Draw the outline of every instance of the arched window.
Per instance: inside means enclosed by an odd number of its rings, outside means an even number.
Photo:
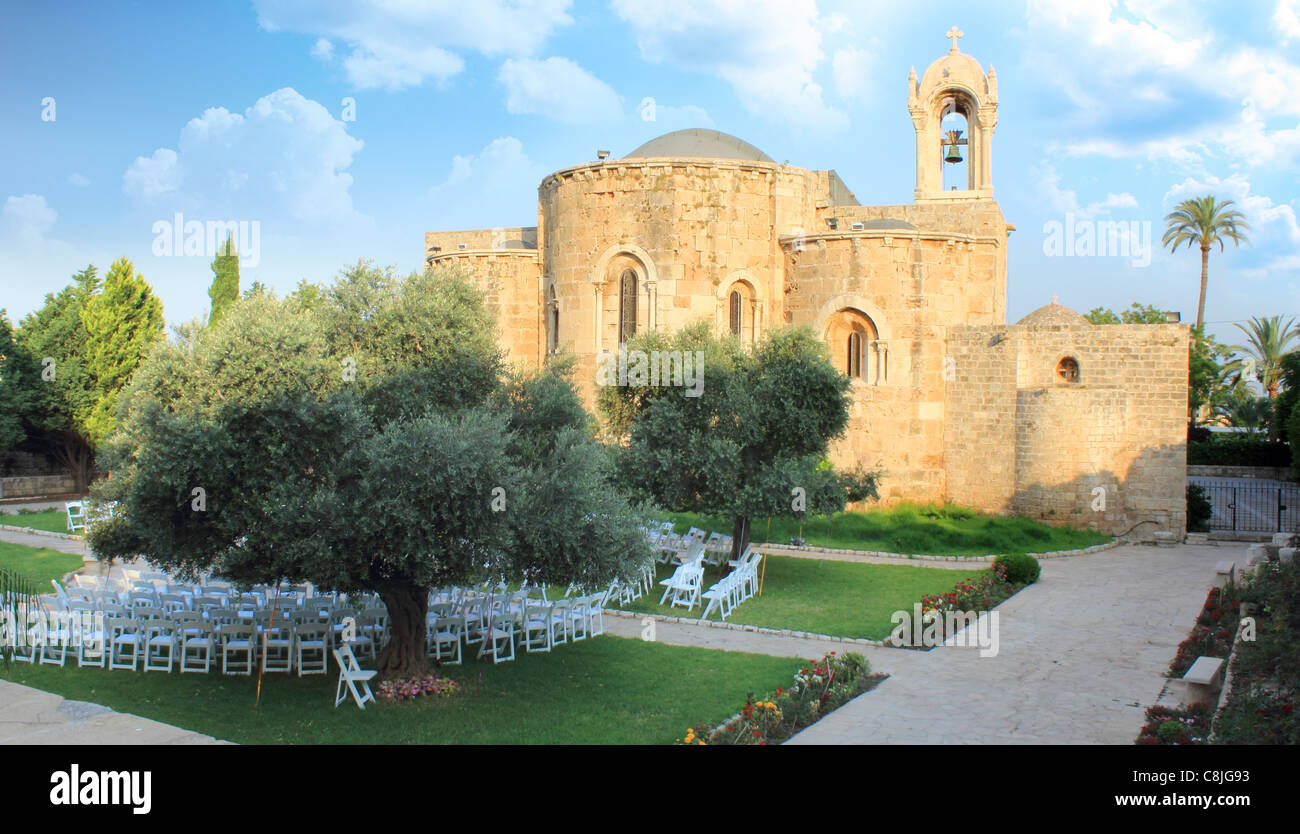
[[[1058,363],[1056,371],[1058,380],[1067,383],[1079,383],[1079,366],[1077,361],[1071,357],[1065,357]]]
[[[849,333],[847,341],[847,356],[846,367],[848,376],[854,378],[863,378],[863,371],[866,340],[862,331],[856,329]]]
[[[733,290],[730,294],[729,299],[729,312],[730,330],[733,335],[741,335],[743,327],[743,298],[741,293],[737,290]]]
[[[624,271],[620,279],[619,324],[619,345],[625,344],[636,333],[637,315],[637,281],[635,272],[631,269]]]
[[[830,317],[826,325],[825,338],[831,349],[832,359],[837,368],[848,377],[870,384],[882,384],[886,379],[886,372],[883,366],[883,354],[874,322],[859,310],[845,307]],[[873,351],[876,355],[874,363],[870,357]]]

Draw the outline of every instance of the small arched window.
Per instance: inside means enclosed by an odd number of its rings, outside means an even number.
[[[849,334],[847,342],[847,359],[846,363],[847,373],[851,378],[863,378],[863,371],[866,339],[861,331],[855,330]]]
[[[635,272],[631,269],[624,271],[620,279],[619,334],[619,345],[625,344],[636,333],[637,315],[637,281]]]
[[[738,290],[734,290],[730,293],[729,300],[729,312],[730,332],[734,335],[738,336],[742,333],[743,325],[743,300],[742,295]]]
[[[1078,363],[1073,357],[1064,357],[1058,364],[1056,370],[1057,377],[1059,381],[1067,383],[1078,383],[1080,378],[1079,367]]]

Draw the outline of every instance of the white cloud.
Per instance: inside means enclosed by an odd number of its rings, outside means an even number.
[[[343,62],[350,81],[362,89],[381,88],[396,90],[417,85],[429,77],[442,81],[461,72],[465,64],[458,56],[437,47],[429,46],[414,49],[385,43],[376,43],[368,46],[358,46]]]
[[[78,172],[74,172],[67,177],[69,183],[75,186],[82,187],[90,185],[90,180]]]
[[[621,101],[612,88],[569,59],[560,57],[551,57],[544,60],[524,59],[507,59],[501,67],[497,78],[507,89],[507,110],[511,113],[543,115],[566,123],[587,124],[616,119],[621,116]]]
[[[1300,228],[1295,211],[1291,205],[1285,203],[1277,204],[1268,196],[1251,193],[1252,184],[1243,174],[1237,173],[1226,178],[1208,177],[1203,179],[1189,178],[1174,186],[1164,195],[1163,202],[1166,208],[1170,209],[1183,200],[1212,194],[1221,200],[1232,199],[1236,208],[1244,214],[1252,230],[1248,235],[1254,244],[1288,243],[1292,246],[1300,244]]]
[[[1067,153],[1171,160],[1188,171],[1198,171],[1201,160],[1221,149],[1234,156],[1244,151],[1251,165],[1278,158],[1267,150],[1269,144],[1294,142],[1287,124],[1279,135],[1273,120],[1300,115],[1300,99],[1290,92],[1300,87],[1300,66],[1291,55],[1233,41],[1232,36],[1205,19],[1206,9],[1173,0],[1109,0],[1090,4],[1069,0],[1029,0],[1024,62],[1042,82],[1055,87],[1070,102],[1062,132],[1076,137],[1059,145]],[[1289,12],[1300,4],[1300,0],[1282,0],[1273,21],[1288,38]],[[1237,117],[1246,103],[1250,112]]]
[[[1076,190],[1062,187],[1059,173],[1050,165],[1035,169],[1042,194],[1053,210],[1061,214],[1072,214],[1081,219],[1090,219],[1110,213],[1114,209],[1135,209],[1139,207],[1136,197],[1129,192],[1110,193],[1102,200],[1081,205]]]
[[[501,225],[536,225],[537,185],[546,172],[527,157],[519,139],[508,136],[495,139],[476,154],[458,155],[453,158],[450,172],[444,180],[430,188],[428,197],[436,203],[433,215],[426,224],[431,229],[450,229],[471,227],[490,228]],[[503,217],[497,214],[501,206],[515,207],[515,215]]]
[[[1300,39],[1300,0],[1278,0],[1277,8],[1272,19],[1274,25],[1278,28],[1283,44],[1288,43],[1292,40]]]
[[[869,100],[879,68],[876,56],[879,51],[877,46],[870,49],[842,49],[835,52],[832,59],[832,77],[837,95],[849,102],[863,102]]]
[[[815,0],[614,0],[615,13],[633,27],[641,57],[650,62],[712,74],[727,82],[749,112],[816,128],[840,129],[848,124],[845,114],[822,101],[823,87],[814,80],[814,73],[824,58],[820,40],[828,22],[818,17]],[[842,28],[842,18],[834,17],[828,24],[833,29]]]
[[[313,46],[310,53],[314,57],[320,60],[327,62],[331,60],[333,56],[333,44],[328,38],[319,38]]]
[[[342,61],[350,82],[361,88],[382,87],[392,89],[418,85],[429,79],[442,82],[462,71],[465,63],[457,51],[468,50],[491,56],[525,57],[534,54],[556,29],[572,22],[567,12],[572,0],[478,0],[469,4],[442,0],[254,0],[260,26],[269,31],[285,30],[321,36],[321,40],[333,39],[345,44],[350,53]],[[318,40],[312,54],[321,46]]]
[[[241,115],[218,107],[209,109],[182,128],[177,150],[161,147],[149,157],[140,157],[125,171],[123,189],[128,196],[154,206],[166,195],[172,208],[199,209],[253,219],[270,215],[307,223],[339,223],[357,219],[350,193],[353,177],[345,172],[364,143],[347,134],[346,125],[332,116],[322,105],[303,96],[291,88],[283,88],[259,99]]]
[[[7,197],[0,215],[0,235],[3,239],[34,247],[41,243],[57,220],[57,212],[47,204],[44,196],[33,194]]]

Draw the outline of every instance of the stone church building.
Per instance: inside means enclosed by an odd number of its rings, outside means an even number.
[[[833,170],[816,171],[778,163],[741,139],[711,130],[683,130],[655,138],[621,158],[602,158],[556,171],[540,183],[537,227],[427,233],[426,264],[464,266],[485,288],[510,360],[536,365],[561,348],[578,357],[580,384],[591,398],[598,356],[645,329],[677,328],[702,319],[751,343],[774,326],[805,325],[825,339],[835,365],[851,378],[853,405],[848,433],[832,448],[837,466],[880,466],[882,501],[949,501],[994,513],[1012,513],[1144,538],[1162,530],[1180,537],[1185,529],[1185,472],[1189,327],[1177,324],[1096,326],[1054,300],[1014,324],[1005,324],[1008,224],[993,196],[992,149],[998,102],[997,74],[958,49],[955,28],[952,48],[920,77],[908,77],[907,103],[916,135],[916,189],[910,205],[863,205]],[[943,168],[948,164],[966,180],[944,190]]]

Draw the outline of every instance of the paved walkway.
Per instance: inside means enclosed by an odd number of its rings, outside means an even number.
[[[1165,682],[1161,676],[1194,623],[1215,576],[1215,564],[1228,558],[1245,564],[1245,545],[1159,547],[1126,546],[1090,556],[1044,561],[1040,581],[1000,606],[1000,651],[996,657],[981,658],[977,649],[946,646],[924,653],[911,652],[897,660],[873,657],[873,669],[891,673],[890,679],[796,736],[790,743],[841,744],[1131,744],[1143,722],[1145,709],[1156,702]]]
[[[58,695],[6,681],[0,681],[0,744],[72,745],[77,744],[211,744],[222,743],[210,737],[87,702],[69,701]]]
[[[50,549],[66,553],[86,556],[86,546],[84,540],[76,540],[32,533],[15,532],[11,530],[0,530],[0,541],[32,547]],[[4,524],[4,517],[0,515],[0,524]]]

